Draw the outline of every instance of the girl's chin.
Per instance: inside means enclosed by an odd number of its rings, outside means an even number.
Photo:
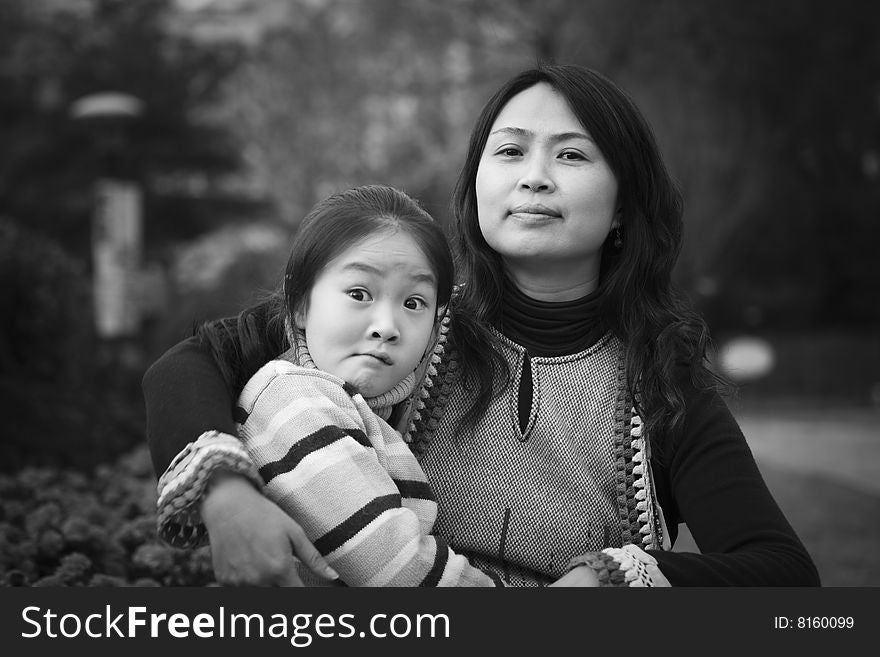
[[[373,374],[363,373],[354,376],[347,379],[349,383],[355,387],[364,398],[375,397],[391,389],[381,381]]]

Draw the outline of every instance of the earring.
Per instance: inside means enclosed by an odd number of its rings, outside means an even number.
[[[623,244],[620,227],[619,226],[614,229],[615,233],[614,234],[614,247],[618,249],[622,248]]]

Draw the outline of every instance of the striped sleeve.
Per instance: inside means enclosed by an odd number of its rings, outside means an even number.
[[[302,368],[285,361],[273,361],[262,368],[244,387],[237,411],[241,439],[265,482],[264,493],[293,517],[348,586],[494,586],[498,582],[452,551],[443,540],[430,535],[436,515],[436,503],[422,469],[398,433],[370,411],[362,397],[349,395],[338,378],[317,370]]]

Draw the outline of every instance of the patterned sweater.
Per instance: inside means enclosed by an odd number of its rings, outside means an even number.
[[[565,357],[531,357],[533,395],[526,426],[520,427],[518,405],[525,349],[500,335],[501,349],[515,378],[497,398],[474,429],[460,432],[458,423],[466,407],[467,395],[448,365],[456,356],[449,350],[430,376],[430,388],[442,391],[420,403],[409,436],[437,495],[440,510],[436,531],[447,537],[477,565],[495,572],[506,583],[516,586],[546,585],[562,576],[573,559],[634,543],[645,550],[661,548],[665,534],[645,455],[641,423],[627,395],[620,342],[608,335],[586,350]]]

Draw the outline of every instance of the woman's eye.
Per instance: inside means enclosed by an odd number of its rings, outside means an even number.
[[[582,153],[574,151],[563,151],[559,156],[560,160],[561,159],[572,161],[582,161],[587,159]]]
[[[348,290],[347,295],[353,299],[360,302],[366,302],[371,300],[370,294],[366,290],[359,288]]]
[[[428,304],[424,299],[417,297],[409,297],[404,303],[404,307],[410,310],[421,310],[427,308]]]
[[[516,157],[522,155],[521,149],[514,147],[504,147],[496,150],[496,155],[507,157]]]

